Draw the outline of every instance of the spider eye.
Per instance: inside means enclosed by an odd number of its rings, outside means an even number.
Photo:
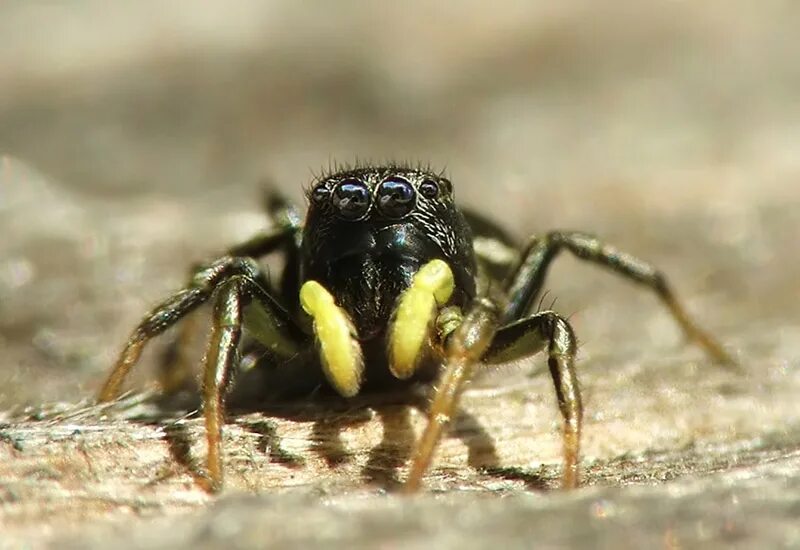
[[[439,191],[439,187],[437,183],[431,179],[427,179],[422,182],[419,186],[419,191],[421,195],[427,198],[432,199],[438,195]]]
[[[346,179],[337,184],[332,193],[332,204],[337,209],[339,214],[343,219],[351,221],[362,219],[368,213],[370,206],[370,191],[366,184],[358,180],[352,179]]]
[[[324,186],[324,184],[313,189],[311,193],[311,200],[316,204],[321,204],[325,202],[329,199],[330,195],[330,190]]]
[[[377,206],[381,213],[390,218],[400,218],[406,215],[412,211],[415,205],[416,194],[413,185],[409,182],[403,179],[397,177],[393,177],[382,182],[378,187],[376,196],[377,200]]]

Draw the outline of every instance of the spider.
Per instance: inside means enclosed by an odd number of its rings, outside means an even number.
[[[545,351],[563,421],[563,488],[575,488],[579,482],[579,451],[583,408],[575,367],[576,339],[568,321],[554,311],[530,312],[540,295],[550,265],[562,250],[606,268],[655,292],[685,333],[719,363],[733,363],[722,347],[692,321],[675,297],[663,275],[652,266],[585,233],[557,231],[530,238],[524,248],[517,249],[508,234],[484,217],[456,207],[452,183],[439,172],[400,165],[362,165],[319,176],[307,192],[308,208],[304,223],[293,206],[276,194],[269,195],[268,210],[274,225],[270,230],[228,250],[223,256],[194,270],[190,283],[149,312],[134,330],[100,392],[99,402],[113,401],[146,343],[207,301],[214,301],[213,318],[202,378],[203,411],[207,437],[207,479],[210,491],[223,487],[222,436],[227,388],[238,365],[244,327],[257,344],[256,367],[283,369],[301,380],[310,377],[347,399],[368,388],[435,382],[428,422],[414,450],[405,489],[417,490],[468,380],[477,369],[521,359]],[[278,284],[273,284],[257,260],[273,252],[283,253],[286,262]]]

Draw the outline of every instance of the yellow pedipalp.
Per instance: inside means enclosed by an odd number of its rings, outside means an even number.
[[[390,335],[389,347],[390,351],[390,370],[397,378],[405,379],[411,376],[414,372],[426,341],[430,335],[432,324],[437,316],[438,308],[447,303],[454,289],[454,278],[450,267],[443,260],[435,259],[422,266],[414,276],[411,284],[398,299],[398,303]]]
[[[355,336],[355,330],[345,311],[335,304],[333,297],[321,284],[313,280],[305,282],[300,291],[300,301],[303,308],[314,320],[314,332],[319,343],[323,369],[329,381],[339,394],[345,397],[352,397],[359,392],[364,365],[360,347]]]

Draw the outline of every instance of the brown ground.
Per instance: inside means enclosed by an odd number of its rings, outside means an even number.
[[[800,542],[800,407],[800,258],[796,250],[800,226],[800,40],[800,9],[787,2],[720,2],[647,5],[632,2],[496,5],[453,11],[420,2],[302,10],[291,2],[245,2],[208,12],[172,1],[130,3],[111,11],[89,2],[66,7],[7,4],[0,8],[0,466],[0,547],[168,547],[429,546],[469,548],[501,543],[613,547],[727,545],[797,546]],[[559,464],[558,414],[540,360],[503,370],[477,383],[464,399],[463,414],[442,447],[423,496],[408,500],[392,493],[425,418],[415,407],[378,403],[233,414],[225,435],[227,490],[221,497],[209,497],[191,482],[204,456],[200,421],[164,411],[137,397],[105,410],[86,406],[133,324],[149,306],[182,283],[187,265],[263,227],[258,196],[265,177],[296,199],[318,167],[355,158],[412,159],[448,167],[462,202],[499,219],[519,238],[555,227],[588,229],[664,268],[691,311],[740,359],[742,374],[712,366],[694,347],[684,346],[670,318],[647,293],[569,258],[558,262],[548,286],[559,311],[570,316],[582,341],[579,366],[586,404],[584,488],[571,494],[554,493]],[[149,354],[131,387],[151,387],[154,355]]]

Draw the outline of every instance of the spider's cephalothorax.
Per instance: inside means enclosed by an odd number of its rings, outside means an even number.
[[[309,207],[302,233],[300,256],[300,281],[316,281],[330,293],[352,323],[368,369],[365,382],[382,383],[389,371],[399,378],[411,377],[423,358],[425,348],[401,365],[386,354],[406,343],[405,326],[391,333],[392,324],[398,322],[400,296],[410,288],[423,265],[441,265],[448,273],[442,273],[447,292],[446,303],[460,310],[475,296],[476,265],[470,228],[464,216],[454,203],[451,184],[447,179],[424,171],[386,167],[349,170],[322,179],[309,191]],[[411,311],[425,328],[435,321],[434,309]],[[359,388],[337,388],[344,394],[354,394]],[[442,260],[443,264],[431,263],[434,259]]]
[[[406,487],[417,489],[464,386],[476,367],[513,361],[545,350],[564,424],[564,487],[577,486],[582,406],[574,366],[576,341],[568,322],[553,311],[532,312],[553,259],[563,250],[606,267],[656,292],[686,334],[718,361],[732,362],[721,347],[694,324],[676,301],[665,279],[654,267],[580,232],[553,232],[531,239],[520,249],[504,231],[482,217],[456,208],[451,181],[429,170],[390,165],[356,167],[318,178],[308,192],[309,211],[302,225],[294,208],[277,195],[271,195],[269,209],[275,228],[229,250],[226,254],[194,271],[189,285],[152,310],[136,327],[99,395],[101,401],[113,400],[146,342],[213,297],[215,308],[203,374],[203,408],[207,430],[209,488],[222,486],[221,432],[224,419],[224,398],[232,371],[236,370],[242,330],[245,326],[257,344],[246,351],[257,358],[255,366],[302,378],[320,379],[346,398],[366,387],[439,377],[430,407],[430,421],[414,453]],[[266,277],[257,259],[275,251],[285,255],[285,269],[277,287]]]
[[[368,340],[377,336],[386,325],[395,307],[398,295],[410,285],[413,277],[422,266],[436,258],[445,261],[453,272],[455,283],[454,302],[463,305],[475,295],[476,268],[471,234],[466,219],[454,204],[451,185],[448,180],[418,171],[377,170],[361,169],[338,174],[319,183],[310,192],[310,203],[302,235],[301,256],[301,280],[315,279],[329,289],[353,320],[361,340]]]

